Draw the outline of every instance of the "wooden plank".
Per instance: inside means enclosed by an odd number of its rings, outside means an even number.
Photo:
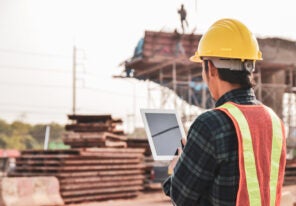
[[[117,181],[100,182],[96,182],[78,183],[66,183],[60,184],[61,191],[64,192],[62,191],[78,190],[82,190],[86,189],[93,190],[101,188],[113,188],[131,186],[142,186],[143,182],[143,180],[129,180],[127,181],[119,180]]]
[[[92,201],[99,201],[111,199],[122,198],[130,198],[138,196],[139,192],[135,191],[133,192],[116,193],[108,194],[102,194],[98,195],[98,194],[94,195],[72,196],[74,197],[63,197],[64,202],[68,204],[71,203],[85,202]]]
[[[145,150],[141,148],[126,148],[122,149],[110,148],[86,148],[85,147],[84,152],[95,153],[102,153],[100,152],[109,153],[143,153]]]
[[[127,139],[127,137],[122,135],[118,135],[113,133],[108,132],[104,132],[103,135],[105,138],[105,139],[114,140],[126,141]]]
[[[61,166],[80,165],[101,165],[128,164],[138,164],[142,162],[143,161],[139,158],[136,158],[132,159],[88,159],[84,160],[74,159],[67,160],[59,159],[61,160],[41,159],[20,159],[16,160],[16,164],[17,166],[28,165],[33,166],[33,165],[37,166],[44,165]]]
[[[64,160],[63,163],[65,165],[87,165],[94,164],[99,165],[104,164],[102,165],[115,164],[136,164],[141,163],[142,160],[139,158],[135,158],[133,159],[97,159],[91,160],[93,159],[87,160],[75,160],[77,159],[71,160]]]
[[[17,168],[18,166],[27,165],[36,165],[34,166],[43,165],[50,165],[55,166],[53,165],[59,166],[63,165],[63,162],[58,160],[54,160],[38,159],[23,159],[21,160],[20,159],[16,160],[16,162]]]
[[[35,172],[19,171],[20,172],[16,171],[12,171],[14,172],[9,172],[8,177],[28,177],[43,176],[56,176],[57,178],[57,174],[58,173],[54,172],[51,173],[47,171],[46,173],[39,172]]]
[[[136,180],[143,180],[147,177],[144,175],[117,175],[115,176],[98,176],[93,177],[89,176],[85,177],[72,177],[60,178],[60,184],[73,183],[73,184],[78,183],[97,182],[116,181]]]
[[[46,158],[59,159],[70,158],[74,158],[81,157],[77,155],[65,154],[22,154],[21,157],[17,158],[18,159],[30,159],[28,158],[35,159],[39,159]]]
[[[77,149],[80,145],[80,148],[85,147],[122,147],[126,148],[127,147],[127,143],[123,140],[122,141],[111,139],[110,141],[108,138],[106,139],[84,138],[66,138],[68,139],[63,139],[63,141],[64,143],[73,147],[77,147]]]
[[[109,147],[114,148],[114,147],[119,148],[127,148],[127,143],[125,142],[120,142],[107,140],[106,139],[105,146],[109,148]]]
[[[79,150],[75,149],[69,149],[53,150],[39,150],[36,149],[32,150],[25,150],[21,151],[21,155],[30,154],[30,155],[34,154],[43,155],[48,154],[52,154],[59,155],[57,154],[64,155],[77,155],[79,154]]]
[[[112,120],[112,116],[110,114],[107,114],[103,115],[68,115],[68,118],[71,120],[76,120],[78,122],[85,123],[102,122],[106,122]]]
[[[57,167],[81,165],[88,166],[107,165],[132,165],[139,164],[143,161],[139,158],[134,158],[136,159],[108,159],[88,160],[64,160],[60,160],[34,159],[26,159],[18,160],[16,161],[16,165],[17,167],[26,166],[32,166],[36,167],[43,166],[52,166]]]
[[[108,188],[92,189],[83,190],[65,191],[61,191],[62,198],[63,197],[79,195],[85,195],[100,194],[117,193],[121,192],[125,192],[138,191],[143,190],[143,186],[127,186],[123,187]]]
[[[126,175],[135,175],[142,174],[145,172],[142,170],[137,170],[131,169],[133,170],[123,170],[105,171],[91,171],[83,172],[79,171],[75,172],[59,172],[59,173],[55,175],[60,178],[77,177],[81,177],[86,176],[90,177],[90,176],[94,177],[99,176],[109,176]]]
[[[81,155],[77,156],[79,155],[23,155],[19,158],[25,158],[30,159],[28,158],[34,159],[38,159],[42,158],[51,159],[49,158],[56,159],[73,159],[77,158],[82,159],[90,159],[90,158],[94,159],[98,159],[98,158],[102,159],[106,159],[110,158],[115,159],[128,159],[141,158],[145,157],[141,154],[137,154],[139,155],[127,153],[126,154],[122,153],[116,154],[118,153],[109,153],[111,152],[105,153],[99,153],[91,152],[93,153],[87,152],[83,152],[82,150]]]
[[[21,176],[55,176],[59,178],[59,179],[75,177],[88,177],[86,178],[93,177],[97,177],[126,175],[139,175],[144,174],[144,170],[138,170],[131,169],[133,170],[124,170],[104,171],[74,171],[76,172],[69,171],[58,171],[60,172],[54,171],[43,171],[39,170],[31,171],[16,170],[12,172],[9,173],[8,176],[16,176],[14,177]]]
[[[142,164],[137,164],[135,165],[100,165],[74,166],[66,166],[68,165],[60,166],[40,166],[24,165],[16,167],[16,170],[19,171],[23,170],[24,171],[84,171],[101,170],[105,171],[106,170],[117,170],[136,169],[144,169],[146,165]]]
[[[94,123],[90,124],[86,123],[80,123],[76,124],[66,125],[65,128],[67,131],[82,132],[97,132],[112,131],[112,129],[111,125],[107,125],[103,123]]]
[[[143,154],[139,154],[135,155],[137,154],[127,153],[103,153],[87,152],[81,152],[81,156],[83,156],[87,157],[88,156],[93,157],[108,158],[106,157],[111,158],[123,158],[121,159],[130,158],[143,158],[144,156]]]
[[[82,164],[86,165],[90,165],[94,164],[98,165],[105,164],[103,165],[114,164],[138,164],[142,162],[142,159],[140,158],[135,158],[133,159],[97,159],[91,160],[93,159],[87,160],[67,160],[63,161],[64,165],[78,165]]]
[[[66,144],[72,144],[70,143],[74,144],[77,143],[75,144],[82,143],[96,143],[101,144],[105,142],[106,140],[102,138],[63,138],[63,142]]]
[[[78,132],[68,132],[64,134],[65,139],[100,139],[104,140],[109,139],[115,140],[126,141],[127,139],[127,137],[121,135],[117,135],[109,132],[82,132],[84,133]]]

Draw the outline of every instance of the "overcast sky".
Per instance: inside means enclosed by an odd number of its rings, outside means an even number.
[[[124,69],[118,66],[124,60],[132,56],[134,48],[146,30],[160,31],[158,30],[172,31],[176,28],[181,29],[177,10],[183,2],[188,13],[189,32],[196,28],[195,33],[202,34],[212,23],[221,18],[235,18],[245,23],[256,36],[263,37],[281,37],[296,40],[296,13],[293,1],[281,0],[242,1],[238,0],[145,0],[104,0],[0,0],[0,91],[1,95],[0,104],[0,118],[9,121],[20,119],[33,123],[41,122],[45,123],[54,121],[64,124],[67,120],[66,115],[72,112],[72,56],[74,43],[78,47],[77,60],[77,113],[100,114],[111,114],[115,117],[127,118],[128,114],[135,113],[140,116],[138,109],[147,106],[147,91],[145,83],[128,80],[112,79],[112,75],[119,74]]]

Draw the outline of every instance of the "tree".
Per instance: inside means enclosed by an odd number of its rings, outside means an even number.
[[[43,148],[46,126],[46,124],[41,124],[33,125],[19,121],[14,121],[13,123],[9,124],[3,120],[0,120],[0,148],[15,149],[23,150],[26,149],[41,149]],[[64,126],[60,125],[56,123],[52,123],[48,126],[50,126],[50,142],[62,142],[62,136],[64,132]]]
[[[10,135],[12,134],[12,129],[10,125],[3,120],[0,119],[0,134],[4,134],[9,136]]]
[[[50,141],[59,142],[63,141],[62,140],[63,133],[65,132],[64,126],[60,125],[56,123],[51,123],[50,125],[49,123],[50,129]],[[29,134],[35,138],[40,144],[44,144],[45,134],[47,124],[38,124],[34,126],[33,126],[30,131]]]

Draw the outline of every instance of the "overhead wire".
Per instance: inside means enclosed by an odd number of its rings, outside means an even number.
[[[60,112],[56,111],[48,111],[44,110],[40,111],[35,110],[46,108],[51,110],[58,109],[64,109],[71,111],[70,107],[51,106],[31,105],[22,105],[4,102],[0,102],[0,106],[8,107],[13,107],[17,109],[10,109],[4,108],[3,111],[1,107],[0,107],[1,113],[6,113],[10,114],[18,112],[21,113],[29,113],[31,114],[48,116],[49,115],[60,116],[69,113],[64,111]],[[51,72],[67,74],[72,74],[73,71],[71,69],[67,70],[61,68],[61,69],[54,68],[54,69],[39,67],[30,67],[11,65],[0,65],[0,70],[20,70],[24,71],[45,72]],[[18,87],[23,88],[21,87],[48,88],[59,88],[72,89],[72,86],[68,85],[43,84],[32,82],[34,83],[28,82],[21,82],[5,81],[1,81],[0,85],[12,87],[10,86]],[[47,53],[26,51],[10,49],[6,49],[0,48],[0,53],[7,53],[37,56],[51,58],[60,58],[69,59],[74,57],[72,56],[68,56],[64,55]],[[104,89],[91,87],[77,87],[77,89],[82,90],[104,93],[109,95],[130,97],[143,98],[147,98],[144,96],[140,96],[133,94],[129,94],[120,92],[112,91]],[[82,73],[83,77],[84,76],[92,77],[96,79],[105,79],[98,76],[99,74],[83,71],[77,71],[77,73]],[[88,111],[92,111],[96,112],[99,110],[92,108],[86,106]],[[21,111],[26,107],[25,111]],[[81,107],[76,109],[81,110]]]
[[[56,54],[41,52],[36,52],[20,50],[10,49],[0,48],[0,52],[5,53],[23,54],[28,55],[41,56],[45,57],[58,58],[72,58],[72,56],[64,55],[60,54]]]

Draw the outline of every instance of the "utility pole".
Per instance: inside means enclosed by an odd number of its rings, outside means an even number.
[[[72,111],[74,116],[76,113],[76,47],[74,44],[73,49],[73,90],[72,90],[73,92],[72,99],[73,97],[72,102]]]
[[[47,150],[48,149],[48,145],[50,136],[50,126],[48,125],[46,126],[45,137],[44,146],[44,150]]]

